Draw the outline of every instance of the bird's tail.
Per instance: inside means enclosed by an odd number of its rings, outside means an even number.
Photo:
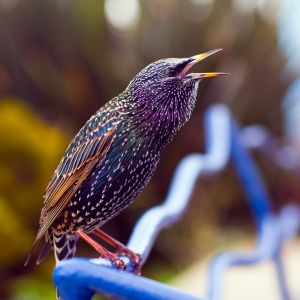
[[[40,251],[39,255],[36,262],[38,264],[42,261],[52,247],[52,242],[49,237],[48,232],[46,235],[46,241],[44,245]],[[24,266],[27,266],[30,260],[35,248],[39,245],[42,241],[43,236],[41,236],[38,234],[34,242],[30,251],[24,264]]]
[[[76,243],[78,238],[75,236],[65,235],[57,235],[53,232],[53,246],[55,259],[56,263],[64,259],[71,258],[75,255],[76,249]],[[56,299],[58,300],[62,300],[57,290],[56,291]]]
[[[56,263],[64,259],[71,258],[75,255],[77,238],[76,236],[62,235],[57,235],[53,232],[53,242],[54,254]],[[62,300],[57,290],[56,291],[56,299],[58,300]]]
[[[71,258],[75,255],[76,249],[77,236],[64,234],[65,235],[58,235],[53,232],[48,232],[46,238],[46,242],[40,251],[36,263],[38,264],[40,263],[53,247],[56,264],[63,259]],[[26,266],[29,262],[31,257],[34,250],[41,241],[41,237],[38,235],[34,242],[31,250],[24,265]],[[61,300],[61,298],[56,290],[56,296],[57,300]]]
[[[77,236],[64,234],[65,235],[57,235],[53,232],[53,244],[54,252],[56,263],[64,259],[71,258],[75,255],[76,249]]]

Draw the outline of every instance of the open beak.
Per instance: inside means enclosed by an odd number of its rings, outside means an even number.
[[[188,71],[192,66],[208,57],[222,50],[220,47],[219,49],[215,49],[201,54],[196,55],[190,58],[190,60],[186,65],[179,75],[180,78],[186,77],[194,79],[200,79],[204,78],[213,77],[224,75],[229,75],[229,73],[219,72],[198,73],[191,73],[187,74]]]

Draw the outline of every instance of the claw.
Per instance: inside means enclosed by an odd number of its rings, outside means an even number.
[[[142,258],[140,254],[132,252],[132,251],[126,248],[122,248],[120,249],[119,249],[114,253],[118,255],[118,256],[123,255],[127,256],[132,264],[134,269],[133,268],[133,273],[137,275],[141,275],[141,260]]]
[[[111,262],[118,270],[123,271],[125,270],[126,266],[125,262],[117,256],[112,253],[110,253],[109,257],[104,257],[110,260]]]
[[[93,234],[94,234],[115,248],[117,250],[111,255],[121,256],[123,255],[128,257],[131,263],[134,267],[134,271],[133,272],[138,275],[142,274],[141,273],[141,260],[142,258],[140,254],[136,253],[135,253],[129,249],[124,245],[102,231],[98,229],[94,229]]]

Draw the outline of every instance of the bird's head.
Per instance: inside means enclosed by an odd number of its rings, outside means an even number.
[[[166,136],[171,136],[190,118],[196,102],[197,91],[199,83],[204,78],[226,75],[228,73],[192,73],[188,72],[192,66],[209,56],[221,50],[221,48],[187,58],[172,58],[159,60],[149,65],[140,72],[135,77],[130,83],[126,90],[128,93],[130,101],[135,109],[131,110],[138,118],[138,123],[145,123],[145,127],[150,126],[159,132],[163,131]]]
[[[197,90],[199,82],[205,78],[218,76],[228,74],[219,72],[211,73],[188,73],[191,67],[211,55],[223,49],[216,49],[204,53],[187,58],[174,58],[162,59],[152,63],[146,67],[139,73],[135,77],[131,82],[128,87],[134,95],[133,100],[143,107],[156,110],[165,106],[175,109],[194,104]]]

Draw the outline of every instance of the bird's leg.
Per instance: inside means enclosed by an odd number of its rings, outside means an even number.
[[[141,268],[140,264],[141,260],[141,255],[132,251],[129,249],[123,244],[99,229],[95,229],[92,233],[93,233],[100,238],[115,248],[116,248],[116,250],[115,254],[119,255],[123,254],[127,256],[134,265],[135,266],[134,271],[134,273],[141,275]]]
[[[124,270],[125,268],[125,264],[116,254],[112,253],[99,244],[89,236],[85,233],[82,231],[78,231],[77,230],[76,235],[81,238],[96,250],[100,255],[100,257],[109,259],[117,269]]]

